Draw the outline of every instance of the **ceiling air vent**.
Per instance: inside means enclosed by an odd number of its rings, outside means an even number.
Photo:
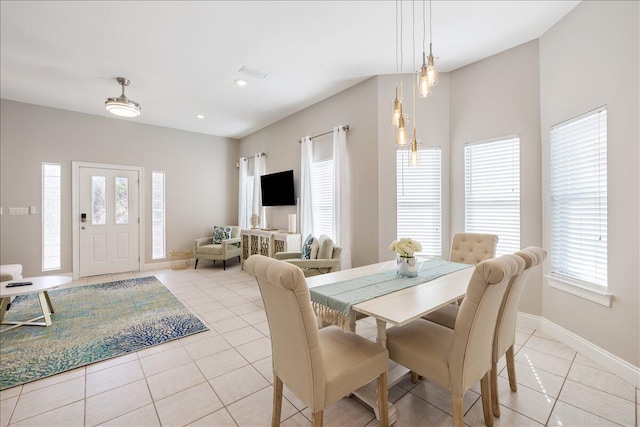
[[[239,69],[239,72],[243,73],[256,78],[263,79],[267,76],[267,74],[255,68],[250,67],[246,66],[244,66]]]

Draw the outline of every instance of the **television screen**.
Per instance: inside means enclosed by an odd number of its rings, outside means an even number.
[[[261,176],[261,186],[262,206],[268,206],[295,205],[293,174],[293,170],[285,171]]]

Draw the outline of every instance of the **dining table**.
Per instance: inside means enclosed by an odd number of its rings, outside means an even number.
[[[374,318],[376,322],[376,342],[386,349],[386,329],[390,326],[402,327],[450,303],[454,303],[464,297],[469,281],[474,270],[473,265],[460,265],[456,271],[446,273],[419,284],[403,287],[403,277],[393,282],[399,284],[398,290],[386,289],[385,294],[353,304],[348,311],[348,325],[342,324],[343,329],[356,332],[356,319],[367,316]],[[306,278],[315,309],[319,305],[313,301],[323,294],[323,290],[332,289],[327,285],[343,283],[370,277],[379,277],[385,274],[389,277],[393,277],[396,270],[396,260],[392,260]],[[369,385],[357,390],[354,395],[374,410],[377,418],[378,416],[376,388]],[[388,375],[388,384],[391,388],[409,371],[402,366],[394,364]],[[394,423],[398,416],[395,406],[389,403],[389,425]],[[434,258],[419,258],[418,262],[426,267]]]

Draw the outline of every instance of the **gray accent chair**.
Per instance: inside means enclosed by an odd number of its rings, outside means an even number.
[[[237,257],[240,263],[241,251],[241,240],[240,236],[241,230],[239,226],[231,226],[231,237],[222,241],[220,244],[214,244],[212,235],[209,237],[196,239],[194,243],[195,268],[197,269],[199,259],[211,260],[215,261],[222,260],[223,264],[223,270],[226,270],[226,260]]]
[[[334,244],[332,239],[326,235],[322,235],[318,240],[317,254],[315,258],[311,259],[301,259],[301,252],[279,252],[274,254],[274,258],[285,261],[289,263],[297,266],[302,269],[305,277],[309,277],[341,270],[340,258],[342,249]]]

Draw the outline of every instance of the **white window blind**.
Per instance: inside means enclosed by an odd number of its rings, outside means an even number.
[[[153,171],[152,174],[152,259],[161,259],[166,257],[165,214],[165,172]]]
[[[550,144],[551,245],[552,276],[559,276],[605,287],[607,286],[607,115],[606,106],[599,109],[551,127]]]
[[[397,150],[397,238],[409,237],[419,242],[424,250],[419,254],[441,257],[442,240],[441,215],[441,148],[436,148],[419,150],[419,162],[417,166],[408,166],[409,160],[409,150]]]
[[[496,251],[497,256],[520,250],[520,172],[519,137],[513,137],[497,140],[465,145],[465,228],[467,232],[498,234],[498,245]]]
[[[334,239],[333,232],[333,209],[334,165],[333,159],[314,162],[312,176],[312,198],[313,220],[313,231],[316,238],[324,234]]]
[[[43,238],[42,242],[43,246],[42,267],[43,271],[57,270],[61,268],[61,164],[43,163],[42,170],[42,234]]]

